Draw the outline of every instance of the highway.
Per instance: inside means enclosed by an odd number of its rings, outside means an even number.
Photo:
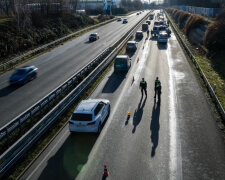
[[[140,15],[132,14],[127,17],[128,23],[123,25],[122,22],[115,22],[110,23],[84,34],[79,37],[67,42],[52,50],[37,57],[20,66],[29,65],[35,65],[39,69],[38,74],[38,78],[20,87],[11,87],[8,82],[10,76],[13,72],[13,70],[0,75],[0,112],[1,116],[0,121],[0,127],[1,127],[17,116],[57,87],[87,64],[100,53],[119,39],[133,26],[142,18],[146,15],[147,11]],[[100,37],[99,40],[91,43],[87,40],[90,33],[98,33]]]
[[[197,180],[202,179],[225,179],[225,147],[223,138],[216,122],[217,116],[191,64],[183,52],[173,32],[167,45],[163,45],[157,44],[156,38],[145,40],[146,34],[142,41],[138,42],[138,51],[132,56],[132,66],[127,75],[115,74],[112,68],[92,94],[90,98],[105,98],[111,100],[111,113],[100,135],[85,133],[79,133],[71,134],[66,126],[46,149],[24,174],[20,179],[39,179],[43,180],[52,179],[66,179],[91,180],[102,179],[103,166],[106,164],[110,174],[106,179],[127,180],[147,179],[155,180],[160,179],[164,180],[171,179]],[[161,103],[154,99],[154,80],[158,76],[162,84],[162,90]],[[147,89],[148,93],[147,97],[141,95],[139,84],[142,77],[146,79],[148,85]],[[131,112],[131,117],[127,119],[127,112]],[[132,77],[136,80],[132,83]]]

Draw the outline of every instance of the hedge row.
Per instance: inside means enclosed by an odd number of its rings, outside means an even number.
[[[219,54],[224,53],[225,45],[225,9],[221,14],[216,17],[214,22],[208,25],[204,36],[204,46],[208,49],[209,55],[214,56]],[[204,18],[200,15],[194,14],[184,11],[178,9],[168,8],[167,11],[174,19],[177,24],[179,25],[180,29],[184,30],[184,33],[188,36],[191,30],[196,28],[204,24],[205,24],[205,22]]]
[[[205,33],[204,40],[204,44],[209,51],[209,53],[211,56],[220,55],[225,55],[224,49],[225,51],[225,9],[224,12],[219,15],[214,22],[209,25]]]
[[[201,25],[205,24],[204,18],[200,15],[194,14],[188,13],[190,12],[183,11],[178,9],[168,8],[167,11],[174,19],[177,24],[178,24],[180,28],[184,30],[185,34],[188,36],[191,30]]]

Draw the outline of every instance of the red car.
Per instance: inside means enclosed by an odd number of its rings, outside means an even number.
[[[95,41],[99,39],[99,35],[96,33],[92,34],[90,34],[89,39],[89,41]]]

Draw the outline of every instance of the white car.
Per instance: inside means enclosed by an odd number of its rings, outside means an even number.
[[[119,17],[118,16],[117,21],[122,21],[122,19],[123,18]]]
[[[166,31],[160,31],[158,37],[158,43],[167,43],[168,39],[168,35]]]
[[[69,128],[70,132],[95,132],[100,133],[104,122],[106,120],[110,113],[110,101],[106,99],[88,99],[90,100],[85,100],[81,101],[74,111],[72,115],[69,120]]]

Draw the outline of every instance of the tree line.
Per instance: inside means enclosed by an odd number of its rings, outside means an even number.
[[[168,5],[181,5],[192,6],[199,7],[214,8],[219,8],[224,7],[225,3],[224,0],[168,0]]]
[[[133,10],[137,10],[146,9],[144,8],[149,7],[143,3],[142,2],[141,0],[121,0],[121,4],[120,2],[121,7],[122,7],[128,10],[129,11]]]

